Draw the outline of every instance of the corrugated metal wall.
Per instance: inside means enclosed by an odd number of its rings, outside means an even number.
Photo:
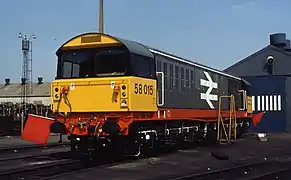
[[[51,103],[51,98],[49,97],[30,97],[29,100],[29,102],[35,104],[39,104],[50,105]],[[0,103],[10,102],[13,103],[21,103],[22,101],[21,102],[21,97],[0,97]]]
[[[285,91],[286,87],[286,81],[288,78],[287,76],[283,76],[277,75],[279,76],[262,76],[246,77],[242,77],[251,83],[251,87],[248,94],[252,96],[253,103],[253,107],[254,112],[261,112],[266,111],[261,121],[257,126],[252,128],[253,131],[258,132],[264,132],[268,133],[273,132],[288,132],[287,124],[286,103],[286,98],[287,96]]]

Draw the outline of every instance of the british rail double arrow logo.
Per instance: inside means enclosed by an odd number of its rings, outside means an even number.
[[[208,72],[204,71],[205,77],[206,75],[207,80],[203,79],[200,79],[200,85],[203,86],[208,87],[208,91],[207,89],[206,93],[200,93],[200,99],[206,100],[207,103],[211,109],[214,109],[214,106],[212,102],[210,101],[216,101],[218,100],[218,96],[213,94],[211,94],[211,93],[213,89],[213,88],[217,89],[218,85],[215,81],[214,83],[211,77]]]

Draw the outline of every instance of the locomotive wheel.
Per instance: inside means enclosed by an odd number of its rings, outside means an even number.
[[[72,153],[76,153],[77,151],[76,143],[75,143],[71,141],[70,146],[70,152]]]

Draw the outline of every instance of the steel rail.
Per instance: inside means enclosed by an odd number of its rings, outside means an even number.
[[[59,156],[63,154],[65,155],[69,155],[70,153],[70,151],[64,151],[48,152],[36,152],[34,151],[26,155],[20,154],[21,155],[12,154],[12,156],[8,156],[9,155],[11,154],[7,154],[7,156],[9,157],[1,157],[0,155],[0,162],[6,161],[6,162],[8,161],[23,160],[35,158],[42,157],[48,157],[54,155],[58,155],[59,153]]]
[[[218,179],[222,179],[226,180],[231,179],[231,180],[238,179],[242,179],[254,177],[259,177],[267,172],[271,172],[275,173],[283,172],[291,167],[291,162],[290,160],[291,154],[287,154],[279,157],[272,157],[268,159],[258,160],[252,159],[244,161],[250,163],[245,163],[238,161],[232,162],[236,164],[229,167],[223,168],[217,168],[214,170],[207,170],[209,171],[202,170],[198,170],[194,173],[185,173],[162,176],[154,178],[148,178],[154,180],[160,180],[164,179],[171,180],[189,180],[198,179],[196,180],[205,179],[209,180],[213,179],[217,180]]]
[[[277,179],[288,178],[288,180],[290,179],[291,169],[289,168],[283,168],[279,170],[272,171],[265,173],[255,176],[243,179],[246,180],[260,180],[273,179]]]
[[[50,160],[51,162],[44,164],[34,165],[25,167],[17,168],[5,171],[0,172],[0,178],[1,180],[12,179],[27,179],[31,180],[36,179],[46,179],[46,178],[50,179],[70,173],[89,169],[94,168],[103,168],[122,164],[132,162],[136,159],[130,160],[123,160],[125,159],[115,161],[115,160],[110,161],[106,160],[101,160],[101,162],[91,161],[86,158],[85,160],[75,159],[52,160]]]
[[[79,160],[65,159],[67,160],[59,160],[55,162],[51,162],[46,164],[42,164],[29,166],[9,170],[0,172],[0,178],[1,180],[10,179],[39,179],[39,175],[40,176],[47,173],[47,174],[54,173],[55,170],[64,170],[70,167],[71,170],[75,169],[80,167],[81,164]]]
[[[227,168],[223,169],[219,169],[205,172],[192,174],[188,175],[181,176],[174,178],[168,179],[171,180],[180,180],[205,179],[219,179],[226,175],[226,173],[243,174],[247,171],[252,169],[258,166],[262,166],[265,165],[266,162],[265,161],[261,161],[259,162],[251,163]]]
[[[14,146],[0,147],[0,153],[5,152],[11,151],[14,152],[16,150],[25,150],[41,148],[48,148],[55,147],[66,146],[70,145],[70,142],[64,142],[62,143],[50,143],[46,145],[33,145],[35,144],[29,145],[24,145]]]
[[[121,161],[105,164],[96,164],[89,167],[86,167],[78,169],[74,171],[73,172],[74,173],[82,173],[93,170],[96,168],[100,169],[110,167],[119,165],[133,162],[136,160],[121,160]],[[44,177],[38,178],[38,180],[49,180],[53,179],[70,174],[71,173],[72,173],[72,171],[67,170],[69,171],[66,172],[58,173],[55,175]]]
[[[266,173],[267,172],[271,172],[275,173],[279,172],[284,171],[287,169],[286,162],[282,163],[277,162],[273,162],[261,161],[261,162],[246,164],[228,168],[215,170],[201,173],[192,174],[175,178],[171,178],[168,180],[193,180],[193,179],[197,180],[208,179],[206,180],[222,179],[226,180],[243,179],[251,178],[252,176],[256,177]],[[259,175],[254,175],[254,174],[258,174]]]

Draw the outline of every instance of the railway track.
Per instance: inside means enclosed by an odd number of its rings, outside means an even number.
[[[49,154],[57,153],[61,153],[63,152],[65,153],[69,151],[70,150],[66,147],[69,145],[58,143],[60,144],[51,144],[48,146],[24,146],[8,147],[4,149],[0,150],[0,163],[2,163],[8,161],[31,159],[34,158],[41,156],[45,156]]]
[[[71,172],[92,168],[101,168],[108,167],[124,163],[126,163],[133,160],[129,160],[125,161],[123,160],[111,162],[106,163],[102,162],[91,161],[87,159],[83,160],[79,159],[62,159],[60,160],[50,160],[46,162],[44,161],[34,162],[35,165],[26,166],[2,171],[0,169],[0,179],[3,180],[12,180],[27,179],[31,180],[38,179],[38,180],[43,179],[53,179],[53,177],[57,177]]]
[[[38,155],[34,156],[34,155],[22,157],[17,158],[13,157],[11,159],[7,159],[11,165],[12,164],[11,168],[2,169],[2,171],[0,167],[0,180],[27,179],[31,180],[36,179],[52,179],[56,177],[62,176],[72,172],[87,170],[93,168],[103,168],[132,162],[137,159],[141,159],[148,158],[152,156],[150,153],[146,155],[139,157],[130,157],[126,156],[120,157],[115,157],[118,159],[113,159],[109,160],[110,157],[97,157],[98,162],[92,160],[86,156],[82,157],[78,156],[77,157],[69,153],[65,153],[62,157],[62,155],[57,158],[50,158],[49,155]],[[28,161],[26,160],[30,161],[28,166],[15,167],[13,164],[20,164],[16,162],[24,161]],[[172,152],[161,152],[157,154],[167,154]],[[34,159],[31,162],[30,158]],[[40,159],[39,161],[36,159]],[[44,158],[40,157],[43,156]],[[12,161],[17,160],[14,162]],[[0,161],[1,164],[1,158]]]
[[[290,179],[291,166],[291,162],[287,161],[273,160],[262,160],[264,161],[255,162],[247,164],[239,165],[232,167],[205,172],[193,174],[185,176],[180,176],[176,178],[154,178],[156,179],[179,180],[205,180],[203,179],[212,180],[235,180],[237,179],[242,180],[283,179],[285,178]],[[40,161],[36,166],[19,168],[3,172],[0,172],[0,180],[13,179],[40,179],[42,180],[51,179],[68,174],[72,172],[81,172],[84,170],[89,170],[95,168],[103,168],[122,164],[131,162],[136,159],[128,160],[122,160],[109,163],[97,163],[93,161],[85,161],[70,159],[65,159],[67,160],[52,161],[43,165]]]
[[[287,168],[285,169],[284,169],[276,171],[268,172],[264,174],[258,175],[250,178],[246,178],[246,180],[261,180],[272,179],[289,180],[290,178],[291,173],[291,169]]]
[[[15,155],[16,154],[6,154],[4,157],[0,157],[0,163],[20,160],[27,160],[36,159],[42,157],[50,156],[53,157],[53,156],[57,157],[68,157],[70,156],[70,152],[69,151],[64,149],[65,150],[59,150],[61,151],[56,150],[52,152],[40,152],[36,151],[28,152],[27,154],[23,154],[23,153]]]
[[[290,179],[291,166],[291,162],[285,161],[275,160],[271,160],[267,161],[265,160],[263,161],[255,162],[222,169],[220,169],[204,172],[193,174],[180,176],[172,178],[160,178],[158,179],[179,180],[234,180],[259,180],[269,178],[274,178],[275,179],[280,177],[281,178],[286,177],[286,174],[290,174],[289,175],[288,179]]]
[[[33,145],[35,144],[29,145],[12,146],[5,147],[1,147],[0,149],[0,153],[13,152],[17,152],[29,150],[34,149],[43,149],[55,147],[64,147],[70,145],[70,142],[65,142],[61,143],[52,143],[45,145]]]
[[[79,160],[66,159],[64,160],[59,160],[47,162],[35,162],[35,165],[33,165],[25,167],[17,168],[9,170],[4,171],[0,171],[0,179],[3,180],[10,179],[8,180],[29,179],[29,180],[36,179],[40,179],[41,177],[52,176],[59,173],[64,173],[68,171],[69,170],[71,171],[76,170],[81,168],[85,168],[85,164],[81,164]]]
[[[290,160],[291,154],[285,154],[285,157],[276,157],[261,161],[249,163],[250,164],[236,165],[235,167],[231,167],[204,172],[187,175],[179,176],[173,176],[165,178],[164,177],[156,178],[155,179],[179,180],[186,179],[184,180],[193,179],[199,179],[231,180],[240,179],[245,180],[276,179],[277,177],[280,179],[285,178],[287,173],[290,177],[290,173],[291,161]],[[81,172],[84,170],[86,171],[95,168],[99,168],[108,167],[125,163],[131,162],[134,160],[122,160],[117,162],[101,163],[96,163],[92,161],[82,161],[78,159],[70,159],[63,156],[59,156],[63,159],[51,159],[46,162],[34,160],[33,166],[16,168],[4,171],[0,171],[0,180],[11,179],[54,179],[54,177],[62,176],[68,174],[72,172]],[[234,162],[237,164],[243,162]],[[236,164],[231,164],[234,166]],[[286,179],[290,179],[289,177]]]

